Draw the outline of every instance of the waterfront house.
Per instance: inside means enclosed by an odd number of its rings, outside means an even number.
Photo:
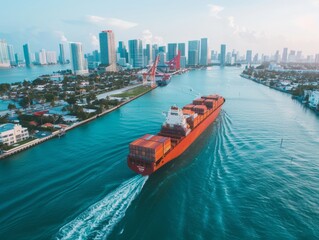
[[[0,142],[7,145],[11,145],[27,139],[29,138],[29,133],[27,129],[18,124],[8,123],[0,125]]]
[[[34,121],[30,121],[29,124],[31,126],[36,126],[34,127],[38,126],[38,123]]]
[[[52,128],[55,126],[51,123],[46,123],[40,126],[43,128]]]
[[[70,115],[66,115],[62,117],[63,121],[69,123],[74,123],[78,121],[78,118],[76,116]]]
[[[37,85],[34,89],[38,91],[42,91],[45,90],[46,85]]]
[[[319,103],[319,91],[312,91],[312,92],[309,97],[309,106],[312,108],[317,108],[317,107]]]

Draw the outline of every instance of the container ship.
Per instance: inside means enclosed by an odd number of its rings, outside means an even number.
[[[160,79],[156,80],[157,85],[160,86],[165,86],[169,84],[171,80],[171,78],[170,74],[164,74]]]
[[[193,100],[192,104],[188,104],[181,109],[175,106],[171,107],[166,115],[166,119],[161,128],[160,132],[156,135],[147,134],[130,143],[129,148],[129,154],[127,158],[129,168],[141,175],[149,175],[156,171],[164,165],[181,155],[205,130],[208,126],[212,124],[218,115],[225,100],[224,98],[218,95],[209,95]]]

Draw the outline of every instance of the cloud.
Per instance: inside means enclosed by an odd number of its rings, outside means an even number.
[[[235,22],[235,18],[233,16],[229,16],[228,18],[229,26],[232,28],[236,28]]]
[[[89,23],[97,25],[106,25],[110,27],[116,27],[122,29],[127,29],[135,27],[138,25],[137,23],[124,20],[116,18],[106,18],[98,16],[91,15],[87,15],[89,16],[86,16],[86,21]]]
[[[59,31],[55,31],[56,34],[59,38],[61,43],[62,42],[68,42],[68,40],[64,34],[63,32]]]
[[[164,42],[163,37],[159,36],[153,36],[152,32],[148,29],[147,29],[142,32],[142,39],[144,43],[149,44],[164,44]]]
[[[98,48],[99,46],[99,40],[96,35],[95,35],[91,33],[89,34],[90,38],[90,42],[91,44],[94,48]]]
[[[240,26],[235,22],[235,18],[234,16],[230,16],[227,18],[228,22],[228,26],[233,30],[233,34],[238,36],[248,41],[255,41],[263,37],[265,37],[265,34],[263,33],[248,29],[244,26]]]
[[[146,44],[152,43],[153,34],[152,34],[150,30],[147,29],[143,31],[142,34],[142,38],[143,42],[148,43]]]
[[[219,14],[224,10],[224,7],[217,5],[212,4],[208,4],[210,15],[216,18],[221,18]]]

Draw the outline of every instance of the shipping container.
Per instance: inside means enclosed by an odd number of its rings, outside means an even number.
[[[184,115],[189,115],[190,116],[194,114],[195,112],[191,110],[188,109],[184,109],[182,110]]]
[[[189,104],[183,107],[183,111],[184,109],[191,110],[192,110],[195,105],[191,104]]]
[[[209,109],[213,108],[215,100],[210,99],[206,99],[208,100],[205,100],[204,105],[208,107],[206,108],[211,108]]]
[[[199,114],[203,115],[207,110],[207,107],[204,105],[198,105],[194,107],[194,111]]]
[[[210,95],[201,97],[204,99],[210,99],[217,100],[221,97],[220,96],[215,94],[216,95]]]
[[[196,105],[202,105],[204,103],[205,99],[199,98],[194,100],[193,99],[193,104]]]

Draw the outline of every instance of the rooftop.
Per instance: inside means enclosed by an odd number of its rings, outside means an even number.
[[[4,132],[10,130],[12,130],[14,128],[15,124],[11,123],[8,123],[0,125],[0,132]]]

